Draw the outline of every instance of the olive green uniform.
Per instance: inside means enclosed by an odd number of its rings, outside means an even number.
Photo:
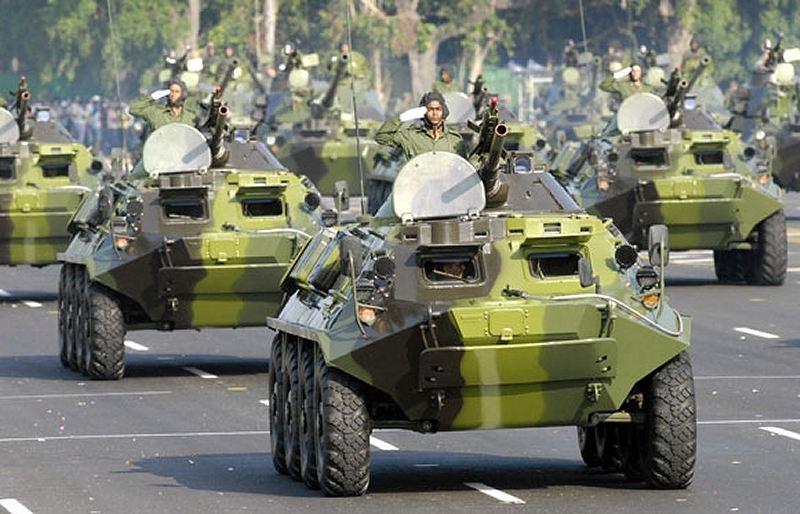
[[[462,90],[455,81],[445,82],[441,80],[436,80],[433,85],[433,90],[442,94],[450,92],[458,92]]]
[[[434,139],[430,131],[421,123],[402,123],[397,115],[387,120],[377,131],[375,139],[379,144],[401,148],[406,158],[410,159],[423,153],[435,151],[455,153],[463,157],[467,156],[467,147],[460,134],[450,129],[445,126],[441,137]]]
[[[132,102],[129,109],[131,115],[141,118],[147,124],[150,131],[154,131],[163,126],[172,123],[183,123],[192,126],[197,126],[199,120],[199,116],[195,109],[190,106],[188,101],[184,103],[183,109],[180,114],[176,116],[168,105],[160,103],[149,96],[144,96]]]
[[[614,94],[618,94],[621,98],[619,99],[623,100],[634,94],[646,92],[652,93],[654,89],[653,87],[641,81],[638,85],[628,78],[624,78],[620,80],[617,80],[612,76],[607,77],[600,83],[599,88],[603,91]]]

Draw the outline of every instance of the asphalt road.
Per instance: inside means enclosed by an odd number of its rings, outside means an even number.
[[[268,333],[263,329],[168,333],[129,332],[127,375],[121,382],[92,382],[61,368],[56,355],[56,299],[58,268],[0,268],[0,513],[163,512],[278,512],[291,511],[362,512],[534,510],[538,512],[800,512],[800,238],[800,195],[788,196],[790,273],[783,287],[722,286],[715,283],[710,252],[673,253],[668,272],[668,293],[674,306],[694,317],[692,350],[699,415],[699,454],[695,483],[686,491],[655,491],[625,482],[622,477],[587,469],[580,460],[574,428],[510,430],[423,435],[399,431],[379,431],[374,434],[372,482],[368,494],[362,498],[328,499],[275,472],[270,461],[266,410]]]

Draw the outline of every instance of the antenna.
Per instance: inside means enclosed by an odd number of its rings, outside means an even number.
[[[579,0],[579,9],[581,25],[583,42],[584,52],[588,52],[587,39],[585,21],[583,5],[583,0]]]
[[[118,64],[113,23],[111,0],[106,0],[110,37],[111,53],[112,53],[115,78],[118,109],[118,116],[122,133],[123,156],[126,156],[128,152],[127,141],[127,131],[124,127],[123,119],[126,114],[122,106],[120,81],[119,76],[119,68]],[[127,160],[123,158],[123,170],[126,174],[129,170],[127,168]]]
[[[363,216],[366,212],[366,207],[365,188],[360,139],[360,133],[358,113],[356,103],[355,80],[352,72],[350,75],[350,81],[352,102],[355,125],[355,132],[357,160],[360,184],[361,204],[361,213]],[[352,3],[348,0],[346,7],[346,24],[348,43],[351,52],[353,51],[352,40],[352,35],[350,19],[350,7]]]

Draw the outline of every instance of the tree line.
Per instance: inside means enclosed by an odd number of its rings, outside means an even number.
[[[579,0],[0,0],[5,25],[0,34],[0,86],[7,88],[16,75],[26,74],[36,90],[49,97],[115,93],[115,76],[119,76],[123,97],[130,97],[153,84],[155,70],[165,49],[203,48],[210,40],[220,49],[228,45],[254,56],[266,66],[285,42],[291,42],[304,52],[329,52],[348,38],[346,22],[350,22],[353,47],[367,56],[381,95],[387,98],[411,90],[415,95],[431,86],[439,66],[448,66],[463,83],[479,74],[488,63],[502,64],[511,59],[524,64],[530,59],[543,64],[560,64],[565,41],[570,38],[583,45]],[[587,49],[602,54],[609,45],[630,49],[644,45],[679,58],[694,34],[715,60],[715,78],[721,82],[745,78],[759,56],[762,42],[782,31],[786,43],[797,42],[791,28],[800,26],[800,3],[795,0],[582,0]]]

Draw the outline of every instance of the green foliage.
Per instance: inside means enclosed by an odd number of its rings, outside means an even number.
[[[278,4],[277,47],[291,41],[304,51],[328,54],[346,37],[344,10],[350,6],[354,48],[368,55],[371,48],[381,48],[396,85],[405,87],[405,80],[393,71],[404,65],[408,51],[423,52],[446,37],[450,40],[439,48],[438,61],[450,63],[466,62],[477,48],[492,48],[489,59],[512,56],[523,62],[531,58],[543,63],[560,61],[565,39],[582,40],[577,0],[513,0],[499,3],[504,7],[494,13],[491,0],[420,0],[416,13],[420,22],[397,19],[399,0],[379,0],[373,4],[383,13],[380,17],[367,9],[367,3],[354,0],[280,0]],[[0,59],[0,76],[14,77],[9,65],[13,56],[20,65],[19,74],[28,74],[32,87],[47,95],[85,95],[113,93],[115,50],[125,97],[131,97],[142,87],[151,87],[161,63],[162,50],[172,48],[179,52],[188,32],[187,0],[111,0],[116,37],[112,44],[108,23],[107,0],[0,0],[0,10],[4,15],[4,30],[0,33],[3,55]],[[791,31],[800,24],[800,3],[793,0],[584,0],[589,48],[600,53],[614,40],[628,49],[634,40],[664,53],[674,33],[684,26],[698,35],[715,62],[715,79],[723,82],[734,78],[744,80],[760,55],[762,40],[783,31],[786,47],[800,43]],[[264,0],[202,0],[200,42],[214,41],[218,48],[228,45],[251,49],[255,46],[255,10]],[[666,18],[661,7],[669,4],[671,15]]]

